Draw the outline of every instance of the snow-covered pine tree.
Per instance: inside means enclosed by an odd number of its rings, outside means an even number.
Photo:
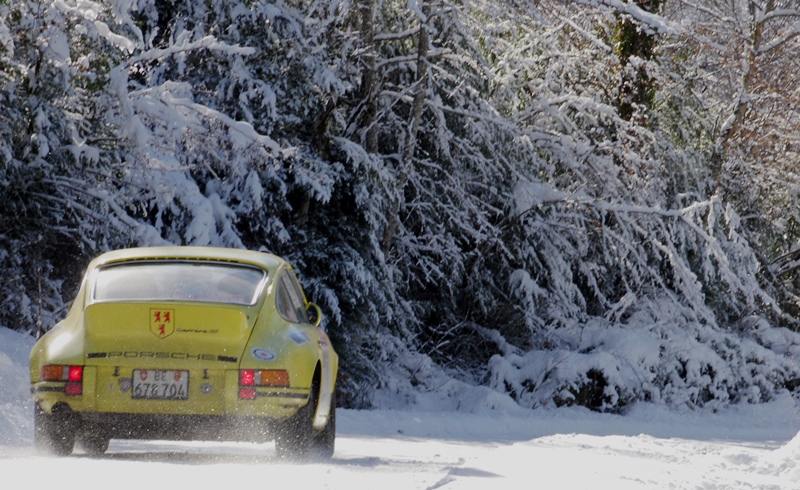
[[[767,319],[780,319],[780,311],[757,279],[762,264],[747,241],[738,212],[708,185],[713,146],[708,144],[709,121],[692,112],[693,100],[685,96],[687,85],[680,74],[661,69],[660,59],[629,52],[620,36],[650,37],[671,29],[666,21],[641,8],[633,15],[619,8],[574,10],[554,2],[523,29],[509,33],[501,57],[496,104],[507,109],[523,129],[544,135],[539,148],[543,162],[515,187],[515,222],[520,238],[511,242],[520,267],[509,276],[527,329],[500,327],[492,335],[502,352],[490,360],[493,387],[510,392],[522,405],[579,404],[616,411],[635,399],[693,405],[768,400],[799,372],[791,360],[773,356],[772,341],[761,338]],[[639,82],[654,91],[638,104],[629,104]]]
[[[87,255],[107,245],[96,240],[102,227],[97,207],[72,198],[58,182],[73,179],[79,189],[91,187],[83,178],[94,181],[94,167],[105,148],[113,147],[113,135],[96,123],[103,111],[100,84],[94,77],[94,65],[103,61],[89,55],[96,45],[90,32],[82,29],[80,17],[71,9],[64,9],[45,1],[0,2],[0,196],[0,270],[4,278],[0,287],[0,324],[23,330],[41,333],[52,325],[65,311],[65,305],[79,280],[79,268],[87,263]]]
[[[726,18],[693,2],[663,1],[498,2],[435,0],[231,1],[87,0],[0,2],[0,193],[0,273],[11,279],[0,284],[0,324],[32,332],[50,326],[62,312],[89,257],[113,247],[167,243],[244,247],[273,251],[296,263],[308,292],[327,312],[327,326],[342,357],[341,400],[348,405],[427,403],[463,409],[504,406],[512,398],[525,407],[574,403],[615,411],[638,399],[694,406],[769,399],[797,375],[798,335],[773,326],[787,318],[775,301],[778,282],[763,270],[766,245],[780,227],[758,228],[739,212],[778,213],[767,197],[756,210],[735,199],[747,182],[731,178],[727,192],[717,192],[715,162],[731,157],[713,120],[726,89],[707,77],[725,57],[697,48],[704,42],[724,46],[700,35],[712,24],[720,33]],[[762,23],[789,22],[791,11],[770,2]],[[772,34],[794,42],[785,25]]]

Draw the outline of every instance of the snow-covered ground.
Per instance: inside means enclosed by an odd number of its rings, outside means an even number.
[[[113,441],[108,455],[93,459],[79,453],[69,458],[47,458],[36,455],[31,446],[31,407],[28,400],[26,360],[31,339],[0,328],[0,480],[3,488],[17,488],[9,483],[25,482],[39,488],[123,489],[148,487],[223,488],[228,486],[255,487],[400,489],[525,488],[625,489],[629,488],[776,489],[800,488],[800,416],[795,402],[788,396],[767,405],[737,407],[718,414],[675,411],[652,405],[640,405],[624,416],[602,415],[579,409],[545,410],[513,415],[493,412],[479,414],[395,411],[340,411],[336,456],[329,463],[296,465],[275,460],[272,444]]]

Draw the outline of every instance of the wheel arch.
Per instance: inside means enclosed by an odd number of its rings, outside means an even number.
[[[324,358],[317,361],[312,379],[312,390],[314,385],[314,381],[317,381],[318,390],[317,397],[317,406],[314,413],[313,424],[314,429],[321,430],[325,428],[329,419],[332,404],[334,399],[333,392],[335,389],[335,382],[332,372],[332,366],[328,365],[327,367],[323,366]]]

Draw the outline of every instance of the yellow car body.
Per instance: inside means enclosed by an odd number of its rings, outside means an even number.
[[[37,341],[30,355],[30,374],[35,405],[37,446],[58,454],[69,454],[76,440],[89,452],[104,452],[111,438],[153,438],[259,440],[276,439],[280,453],[302,456],[317,448],[322,455],[332,455],[335,432],[335,386],[339,360],[325,332],[319,327],[320,309],[307,301],[289,263],[274,255],[244,250],[202,247],[156,247],[119,250],[101,255],[91,262],[66,317]],[[306,310],[316,314],[315,322],[308,321]],[[252,290],[252,300],[235,302],[227,298],[246,299]],[[160,291],[165,283],[173,289]]]

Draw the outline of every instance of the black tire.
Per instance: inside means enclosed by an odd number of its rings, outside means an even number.
[[[316,408],[319,388],[316,378],[310,391],[308,403],[304,406],[294,415],[287,420],[275,439],[276,447],[277,456],[282,459],[301,460],[307,459],[313,436],[313,418]]]
[[[333,455],[335,444],[335,397],[332,398],[331,411],[326,427],[320,431],[313,429],[313,422],[319,398],[319,378],[315,376],[308,403],[286,422],[276,438],[276,450],[279,458],[304,461],[311,459],[330,459]]]
[[[311,456],[315,459],[327,460],[332,458],[335,448],[336,426],[336,397],[334,392],[331,399],[331,405],[327,424],[323,430],[315,433],[311,445]]]
[[[104,454],[109,447],[110,439],[106,434],[93,427],[84,428],[84,432],[78,437],[78,445],[86,453],[93,456],[98,456]]]
[[[74,417],[68,408],[54,407],[52,415],[45,413],[37,404],[34,409],[34,443],[38,452],[48,455],[65,456],[71,454],[74,448],[75,440],[75,428]]]

